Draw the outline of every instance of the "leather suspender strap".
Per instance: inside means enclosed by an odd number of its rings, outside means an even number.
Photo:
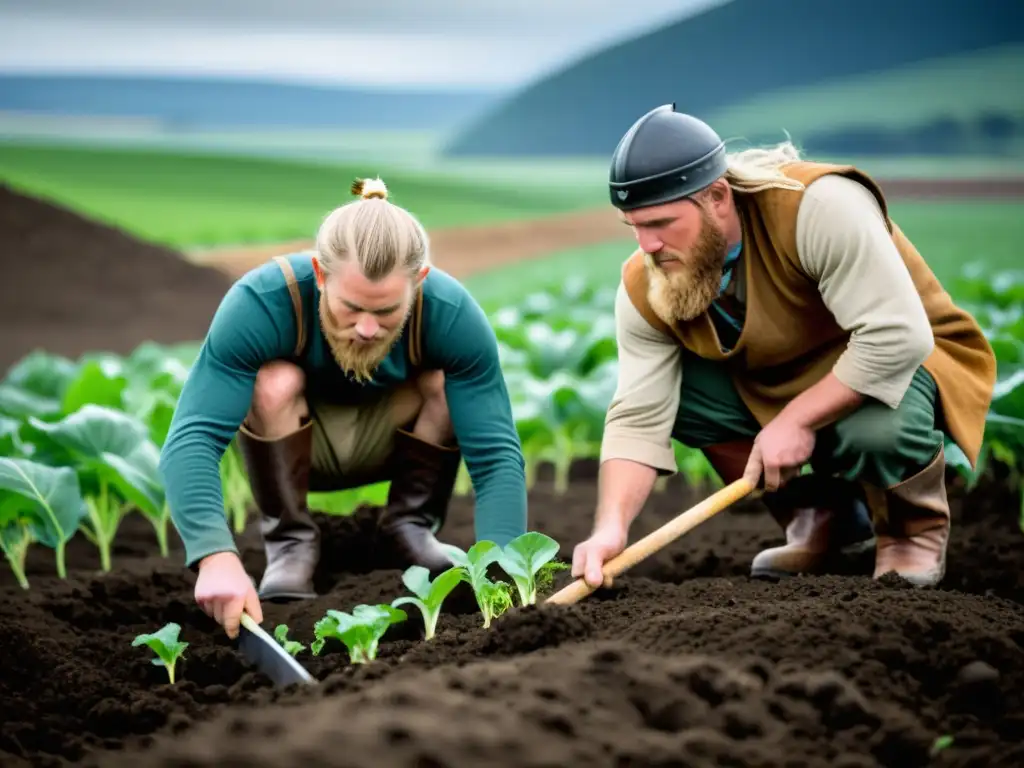
[[[295,352],[296,357],[301,356],[305,346],[305,326],[303,314],[302,300],[295,273],[291,265],[284,256],[278,256],[273,258],[284,274],[294,308],[297,328],[297,334]]]
[[[410,316],[408,331],[408,352],[411,364],[414,369],[420,367],[422,363],[422,321],[423,293],[422,286],[417,289],[414,308]]]

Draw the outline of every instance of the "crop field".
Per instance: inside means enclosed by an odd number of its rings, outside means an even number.
[[[242,243],[268,243],[312,237],[325,214],[351,198],[349,188],[354,178],[379,174],[390,185],[394,202],[414,210],[428,228],[516,220],[583,209],[603,202],[600,188],[574,184],[572,176],[561,182],[524,187],[518,178],[470,178],[467,173],[447,175],[431,170],[421,172],[374,163],[344,164],[153,150],[17,144],[0,142],[0,180],[27,193],[50,199],[155,243],[181,248]]]
[[[947,577],[939,589],[921,591],[866,571],[772,583],[747,577],[752,556],[783,536],[756,497],[742,500],[574,606],[544,605],[545,597],[567,583],[572,550],[590,532],[596,498],[595,470],[605,410],[617,376],[612,301],[626,238],[469,278],[495,330],[527,464],[534,558],[519,547],[473,547],[472,491],[464,472],[440,537],[467,558],[431,586],[414,570],[381,570],[374,559],[374,507],[386,501],[386,484],[351,493],[310,495],[325,537],[313,601],[264,605],[264,626],[312,673],[317,685],[281,690],[247,666],[234,645],[193,602],[194,575],[186,571],[155,466],[179,392],[197,349],[194,335],[228,281],[216,270],[177,263],[129,237],[11,198],[0,197],[0,246],[59,276],[47,301],[28,300],[12,266],[8,301],[47,344],[15,361],[0,381],[0,541],[8,567],[0,571],[0,764],[124,766],[474,766],[651,768],[673,766],[990,766],[1024,764],[1024,282],[1015,246],[1024,233],[1011,201],[971,204],[898,201],[896,215],[958,300],[973,310],[997,349],[999,377],[981,466],[973,473],[951,446],[947,478],[954,512]],[[661,482],[630,533],[633,542],[698,502],[721,485],[701,454],[677,444],[678,475]],[[226,514],[249,572],[257,579],[265,564],[245,473],[233,447],[221,461]],[[94,305],[104,302],[109,327],[79,316],[63,298],[67,284]],[[496,196],[492,212],[527,218],[533,201]],[[114,288],[117,263],[132,263],[137,296]],[[338,185],[324,181],[314,206],[336,204]],[[474,222],[440,208],[431,226]],[[108,220],[131,195],[112,187]],[[429,191],[394,182],[399,189],[428,205]],[[155,221],[156,203],[145,201],[135,222]],[[126,316],[140,323],[136,342],[126,328]],[[70,269],[88,253],[89,272]]]

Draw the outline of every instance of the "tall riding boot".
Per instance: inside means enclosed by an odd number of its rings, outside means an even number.
[[[260,528],[264,543],[267,563],[259,588],[259,595],[262,600],[316,598],[312,577],[320,555],[320,532],[307,507],[311,458],[312,422],[308,422],[296,431],[285,437],[273,440],[263,439],[248,431],[243,424],[238,434],[239,445],[244,458],[255,502],[261,514]]]
[[[403,567],[419,564],[432,572],[444,571],[453,565],[444,552],[435,536],[444,523],[460,465],[461,453],[458,449],[435,445],[419,439],[411,433],[401,429],[396,432],[392,463],[394,467],[387,505],[379,520],[378,536],[392,551]]]
[[[893,487],[884,490],[871,486],[866,487],[877,517],[875,524],[878,540],[874,578],[893,572],[919,587],[937,585],[945,575],[946,553],[950,526],[948,497],[946,493],[944,451],[941,446],[932,461],[917,474]]]

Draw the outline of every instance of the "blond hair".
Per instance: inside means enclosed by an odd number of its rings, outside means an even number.
[[[358,263],[364,275],[371,281],[381,280],[400,267],[413,276],[429,263],[429,238],[422,224],[407,210],[390,202],[386,185],[380,178],[370,179],[358,179],[351,185],[351,192],[361,199],[339,206],[325,218],[318,231],[316,239],[316,253],[324,271],[329,274],[342,262],[353,259]]]
[[[801,159],[800,152],[791,141],[786,141],[773,146],[762,148],[753,148],[727,154],[727,169],[723,177],[736,192],[751,193],[773,188],[777,188],[801,191],[805,186],[800,182],[785,176],[780,168]]]

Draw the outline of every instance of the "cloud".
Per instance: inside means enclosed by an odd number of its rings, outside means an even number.
[[[522,84],[585,52],[723,0],[630,0],[628,14],[621,0],[523,0],[484,4],[477,0],[377,0],[371,4],[325,0],[291,0],[287,5],[276,0],[175,0],[171,3],[139,3],[135,0],[48,0],[44,9],[26,8],[15,0],[0,0],[0,71],[106,74],[162,74],[254,77],[314,83],[505,88]]]

